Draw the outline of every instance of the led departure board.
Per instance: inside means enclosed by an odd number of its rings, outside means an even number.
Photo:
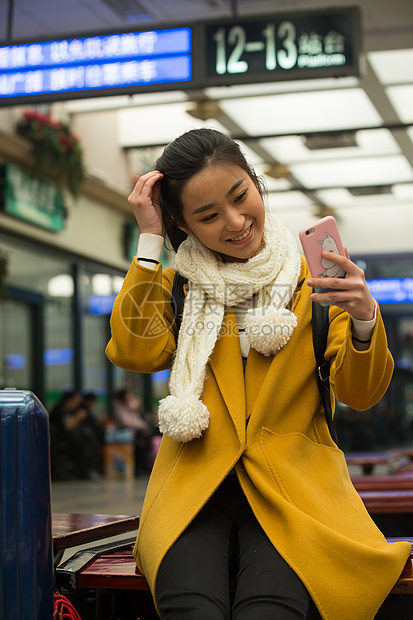
[[[118,93],[120,89],[139,87],[139,85],[149,85],[188,82],[192,77],[192,50],[191,29],[185,28],[172,29],[58,40],[0,47],[0,101],[6,105],[8,99],[18,97],[51,96],[69,92],[80,97],[86,91],[100,91],[109,89]]]
[[[209,22],[201,22],[185,27],[63,39],[52,41],[25,43],[0,47],[0,105],[94,96],[103,96],[176,89],[200,89],[210,86],[355,75],[359,75],[360,37],[360,19],[358,7],[255,17]]]
[[[413,301],[413,278],[409,277],[404,278],[372,279],[366,280],[369,290],[376,301],[381,304],[412,303]]]

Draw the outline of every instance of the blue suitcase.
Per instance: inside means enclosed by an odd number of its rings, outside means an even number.
[[[0,391],[0,467],[1,487],[0,528],[2,559],[0,569],[0,620],[51,620],[53,616],[53,566],[51,516],[49,429],[48,413],[38,399],[29,391],[8,388]]]

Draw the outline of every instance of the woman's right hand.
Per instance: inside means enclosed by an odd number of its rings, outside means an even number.
[[[131,206],[141,233],[148,233],[162,235],[162,218],[160,204],[160,181],[163,177],[163,174],[156,170],[154,170],[139,177],[131,193],[128,198],[128,201]]]

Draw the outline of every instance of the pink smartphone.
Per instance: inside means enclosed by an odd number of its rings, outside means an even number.
[[[319,220],[312,225],[301,230],[299,236],[303,249],[312,277],[317,278],[324,278],[331,277],[346,278],[346,273],[337,264],[323,257],[322,252],[323,250],[346,256],[345,250],[341,241],[336,221],[333,216],[328,216]],[[316,291],[321,293],[330,291],[331,289],[316,288]],[[322,305],[328,305],[332,302],[327,301],[320,304]]]

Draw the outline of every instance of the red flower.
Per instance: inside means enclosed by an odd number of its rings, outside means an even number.
[[[47,176],[51,173],[55,174],[58,183],[67,185],[72,194],[76,196],[85,175],[82,150],[78,137],[70,131],[70,127],[67,123],[54,121],[48,115],[29,109],[24,112],[23,117],[17,124],[17,133],[33,143],[33,151],[35,163],[35,173],[41,176]]]

